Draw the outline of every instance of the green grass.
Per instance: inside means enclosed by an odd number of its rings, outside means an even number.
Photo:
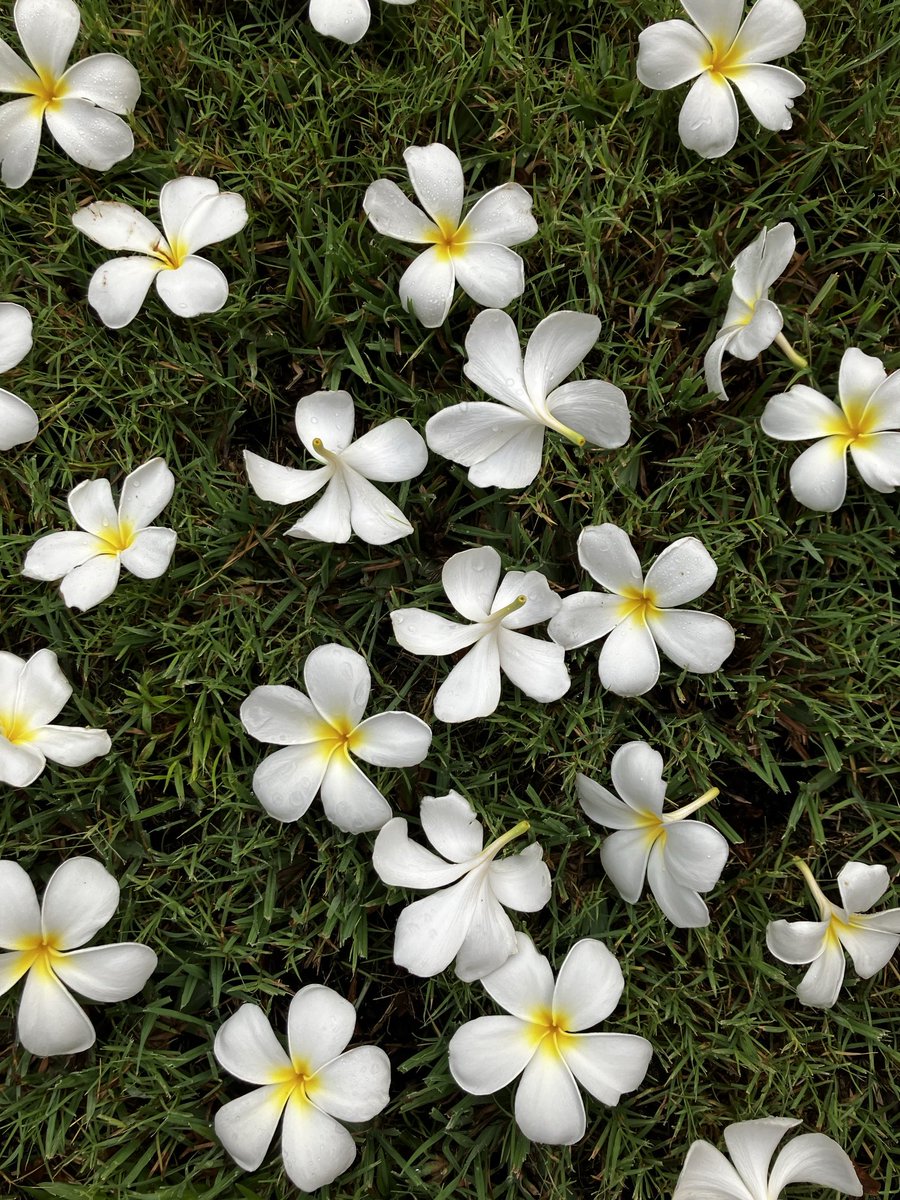
[[[81,772],[50,767],[31,789],[0,794],[0,850],[45,882],[62,856],[94,854],[121,880],[124,900],[102,937],[147,942],[161,959],[144,993],[122,1005],[89,1004],[98,1046],[71,1059],[33,1060],[12,1038],[18,991],[2,1000],[0,1172],[4,1195],[115,1200],[293,1196],[275,1147],[256,1175],[239,1172],[211,1133],[214,1109],[245,1090],[213,1061],[214,1030],[245,1000],[260,1003],[283,1029],[289,995],[312,980],[332,985],[359,1005],[358,1041],[382,1044],[393,1064],[392,1105],[359,1137],[360,1160],[323,1198],[656,1200],[671,1193],[690,1141],[740,1119],[787,1114],[838,1139],[883,1198],[899,1193],[897,961],[866,984],[851,976],[833,1013],[800,1008],[792,992],[801,971],[775,963],[764,947],[766,921],[813,915],[793,856],[830,881],[848,858],[897,865],[899,672],[892,620],[896,504],[852,479],[844,509],[827,517],[799,508],[786,488],[794,448],[770,442],[757,425],[766,398],[800,379],[834,395],[841,353],[852,344],[898,368],[896,175],[900,167],[900,9],[885,0],[807,2],[808,38],[787,63],[809,83],[790,134],[759,132],[743,106],[737,150],[709,164],[681,148],[674,128],[683,92],[651,94],[634,77],[638,31],[679,8],[673,1],[422,0],[404,9],[374,1],[372,30],[355,51],[317,37],[296,3],[89,0],[78,54],[120,49],[141,69],[135,156],[102,177],[84,172],[45,144],[33,182],[0,202],[3,298],[25,302],[35,317],[35,350],[3,383],[35,404],[42,434],[0,463],[0,601],[4,650],[54,649],[76,690],[63,720],[108,728],[114,753]],[[618,700],[597,684],[594,648],[571,655],[572,691],[546,708],[506,687],[495,716],[459,727],[439,726],[423,766],[380,776],[395,810],[416,819],[419,797],[455,788],[470,797],[493,834],[528,816],[555,875],[550,908],[521,922],[557,966],[575,938],[601,936],[623,964],[627,992],[606,1028],[642,1033],[656,1050],[645,1085],[613,1111],[588,1101],[588,1136],[570,1151],[529,1145],[511,1121],[511,1090],[489,1099],[462,1095],[447,1071],[446,1041],[463,1020],[495,1010],[482,989],[446,974],[423,984],[392,965],[392,932],[404,896],[381,885],[370,866],[371,838],[338,834],[315,805],[301,825],[282,827],[262,813],[249,784],[264,749],[241,731],[239,703],[258,683],[298,683],[307,652],[330,639],[360,650],[373,665],[373,703],[424,715],[448,664],[401,653],[391,639],[389,610],[412,602],[449,613],[438,582],[442,562],[467,545],[494,544],[508,568],[539,567],[563,593],[585,586],[573,552],[581,527],[609,519],[629,529],[645,564],[676,536],[699,535],[720,566],[704,604],[737,627],[737,650],[717,676],[685,676],[666,665],[658,687],[640,700]],[[356,397],[360,429],[399,414],[419,428],[439,408],[474,394],[462,378],[463,339],[476,308],[460,297],[444,329],[428,333],[400,309],[396,285],[409,254],[368,227],[360,208],[367,183],[387,176],[406,186],[401,150],[436,139],[458,149],[473,193],[514,178],[532,189],[541,232],[525,247],[527,291],[510,310],[523,332],[563,305],[600,314],[605,330],[585,369],[622,386],[633,410],[633,437],[621,452],[576,452],[549,435],[542,475],[523,495],[471,489],[461,469],[437,459],[402,491],[416,534],[390,547],[309,545],[282,536],[295,515],[248,494],[242,449],[300,464],[292,408],[305,392],[341,385]],[[207,174],[246,197],[252,217],[242,235],[209,252],[231,278],[230,303],[216,316],[183,323],[153,298],[128,330],[108,333],[86,306],[87,279],[106,253],[74,232],[68,216],[91,198],[130,200],[154,218],[159,187],[177,172]],[[614,749],[641,736],[665,754],[674,800],[722,788],[707,814],[734,843],[706,931],[673,931],[650,899],[629,908],[610,889],[573,789],[576,770],[605,781]],[[82,616],[65,609],[54,587],[22,579],[21,559],[38,534],[69,526],[64,496],[81,479],[121,475],[161,453],[180,480],[166,519],[180,534],[172,570],[149,587],[125,575],[112,600]],[[727,303],[729,262],[763,227],[786,218],[797,226],[798,253],[776,291],[788,336],[812,363],[801,377],[772,349],[753,364],[726,359],[729,405],[706,396],[699,364]]]

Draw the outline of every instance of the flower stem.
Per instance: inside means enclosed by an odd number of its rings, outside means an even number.
[[[807,864],[799,859],[794,859],[793,862],[803,875],[808,887],[820,910],[821,917],[824,921],[830,916],[833,907],[825,896]]]
[[[692,802],[669,815],[669,820],[680,820],[688,816],[717,797],[720,793],[720,789],[716,787],[712,787]]]
[[[781,331],[775,337],[775,342],[783,352],[792,364],[801,369],[808,368],[808,361],[796,351],[787,340]]]

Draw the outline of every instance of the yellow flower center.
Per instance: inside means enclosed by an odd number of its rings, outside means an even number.
[[[726,43],[718,38],[714,38],[711,43],[709,51],[703,63],[704,68],[709,71],[717,82],[722,82],[729,77],[734,78],[738,70],[743,64],[743,54],[737,39],[730,43]]]
[[[559,1055],[567,1042],[573,1040],[573,1035],[569,1033],[567,1027],[571,1022],[569,1017],[563,1013],[554,1013],[549,1009],[535,1009],[530,1018],[531,1022],[527,1034],[531,1043],[541,1053]]]
[[[827,429],[827,434],[842,438],[841,453],[849,446],[869,436],[877,423],[879,414],[876,406],[868,406],[868,397],[851,397],[841,400],[842,414],[834,418]]]
[[[164,268],[175,270],[182,266],[190,252],[186,243],[176,238],[170,243],[160,238],[150,253],[164,264]]]
[[[34,115],[41,117],[46,110],[55,111],[60,108],[60,101],[69,91],[68,85],[62,78],[58,78],[45,68],[35,67],[37,79],[31,78],[24,81],[22,88],[24,92],[35,97],[32,107]]]
[[[320,1084],[309,1064],[302,1060],[295,1060],[291,1066],[276,1069],[271,1072],[270,1081],[281,1086],[274,1097],[275,1103],[282,1109],[289,1100],[303,1105],[311,1103],[311,1096],[320,1089]]]
[[[326,758],[330,758],[335,752],[347,754],[364,739],[358,732],[358,728],[353,726],[346,717],[336,717],[329,721],[323,720],[319,726],[317,739]]]
[[[19,961],[15,965],[20,977],[28,971],[33,970],[45,977],[53,975],[52,965],[54,960],[62,957],[62,953],[57,948],[59,936],[51,934],[45,937],[38,935],[23,939],[14,947],[20,954]]]
[[[129,548],[135,540],[136,532],[132,524],[126,521],[120,521],[116,526],[103,524],[100,532],[97,536],[96,550],[97,554],[117,555]]]
[[[19,745],[34,741],[37,731],[26,717],[15,712],[0,712],[0,735],[6,738],[10,743]]]
[[[438,217],[436,221],[438,232],[429,234],[429,240],[432,240],[438,252],[438,256],[441,261],[447,261],[464,253],[469,239],[469,234],[464,223],[458,227],[445,218]]]
[[[656,615],[661,611],[655,601],[655,594],[651,589],[645,588],[627,588],[621,593],[622,601],[617,614],[620,620],[630,618],[640,621],[645,621],[648,617]]]

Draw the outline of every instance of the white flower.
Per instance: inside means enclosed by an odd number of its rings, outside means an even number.
[[[78,210],[71,218],[77,229],[106,249],[132,252],[128,257],[111,259],[100,266],[92,275],[87,299],[108,328],[121,328],[129,324],[137,314],[155,277],[158,295],[172,312],[183,318],[219,311],[228,299],[228,282],[221,270],[206,259],[197,256],[196,251],[234,235],[247,223],[245,200],[235,193],[221,193],[212,179],[187,176],[168,181],[160,192],[159,207],[164,237],[148,219],[126,203],[99,201]]]
[[[59,669],[56,653],[43,648],[26,661],[11,653],[0,651],[0,781],[15,787],[27,787],[43,772],[47,759],[65,766],[78,767],[110,751],[111,743],[107,732],[94,728],[78,728],[49,724],[71,697],[72,688]]]
[[[390,613],[395,637],[403,648],[417,655],[447,655],[469,646],[474,647],[454,666],[433,700],[435,716],[446,722],[458,722],[492,714],[500,700],[501,671],[528,696],[545,704],[558,699],[568,690],[570,682],[561,647],[517,631],[548,619],[560,610],[560,601],[540,572],[509,571],[498,588],[501,565],[500,555],[491,547],[477,547],[453,555],[442,568],[442,585],[451,605],[472,624],[462,624],[416,607],[404,607]]]
[[[509,247],[530,239],[538,231],[529,194],[516,183],[506,183],[487,192],[460,221],[465,190],[461,162],[449,148],[441,144],[407,148],[404,157],[414,190],[425,212],[409,201],[395,183],[380,179],[368,187],[362,207],[377,231],[397,240],[432,246],[413,261],[400,280],[399,293],[404,309],[413,313],[427,329],[439,327],[447,317],[457,283],[479,306],[503,308],[524,291],[524,263]]]
[[[767,947],[780,961],[791,964],[812,964],[797,989],[798,1000],[807,1005],[827,1009],[836,1003],[845,972],[844,948],[849,953],[857,973],[863,980],[872,977],[887,964],[900,943],[900,908],[869,915],[863,915],[887,890],[890,878],[884,865],[870,865],[852,861],[842,868],[837,879],[842,905],[835,905],[826,898],[805,863],[797,863],[819,908],[820,921],[780,921],[768,923],[766,934]]]
[[[319,34],[337,39],[348,44],[354,44],[364,36],[369,27],[371,16],[369,0],[310,0],[309,16],[311,24]],[[384,0],[388,3],[406,5],[413,3],[413,0]]]
[[[446,458],[470,468],[469,479],[475,486],[522,487],[531,483],[541,468],[545,427],[557,431],[581,447],[586,440],[609,449],[625,444],[630,432],[630,419],[624,393],[609,383],[593,380],[578,381],[559,386],[581,361],[596,341],[602,324],[597,317],[570,311],[559,311],[541,321],[529,339],[523,360],[516,328],[509,315],[492,308],[476,316],[465,341],[469,358],[462,368],[467,377],[502,404],[466,402],[446,408],[428,420],[425,433],[429,447]]]
[[[575,778],[581,807],[592,820],[616,831],[602,843],[600,858],[606,872],[624,900],[633,904],[640,898],[646,874],[652,894],[669,920],[680,929],[707,926],[710,920],[707,906],[697,893],[709,891],[717,882],[728,856],[728,843],[721,833],[707,824],[683,819],[718,795],[718,788],[712,788],[696,800],[673,813],[663,813],[666,785],[662,777],[663,758],[645,742],[631,742],[617,749],[611,764],[612,780],[622,799],[580,773]]]
[[[794,1183],[809,1183],[855,1196],[863,1195],[862,1186],[846,1153],[830,1138],[819,1133],[798,1135],[782,1148],[770,1170],[772,1155],[787,1130],[800,1124],[800,1120],[785,1118],[762,1118],[728,1125],[724,1132],[725,1142],[734,1165],[718,1150],[707,1141],[695,1141],[690,1147],[671,1200],[771,1200],[777,1200],[786,1187]]]
[[[240,714],[245,730],[260,741],[285,747],[266,758],[254,773],[253,791],[267,812],[282,822],[300,819],[320,790],[324,812],[342,831],[356,833],[378,829],[391,817],[391,808],[380,792],[352,761],[351,752],[371,765],[396,767],[417,765],[427,756],[432,734],[427,724],[408,712],[392,711],[361,719],[370,694],[371,676],[364,657],[347,648],[332,643],[315,648],[306,659],[303,678],[308,695],[290,686],[263,686],[255,688],[241,706]]]
[[[260,1167],[283,1114],[281,1152],[286,1174],[297,1187],[309,1192],[326,1185],[351,1166],[357,1154],[353,1138],[341,1122],[369,1121],[388,1104],[391,1064],[381,1048],[366,1045],[344,1051],[355,1029],[356,1013],[352,1004],[330,988],[313,984],[302,988],[291,1000],[288,1017],[288,1053],[282,1048],[261,1008],[246,1003],[221,1026],[215,1037],[214,1052],[219,1063],[233,1076],[258,1087],[217,1110],[213,1126],[224,1147],[243,1170],[253,1171]]]
[[[679,116],[679,134],[684,145],[706,158],[723,157],[734,145],[738,134],[738,110],[731,83],[739,89],[757,121],[765,128],[774,131],[791,129],[794,98],[805,92],[805,84],[790,71],[768,64],[798,48],[807,28],[801,8],[792,0],[757,0],[741,25],[744,0],[682,0],[682,5],[698,28],[678,19],[655,24],[641,33],[636,72],[640,81],[654,90],[667,90],[695,78]]]
[[[0,373],[8,371],[17,365],[32,347],[32,319],[25,308],[16,303],[0,303]],[[30,441],[37,435],[39,426],[37,417],[30,405],[12,393],[0,387],[0,451],[6,451],[17,445]]]
[[[707,389],[724,400],[728,399],[723,383],[721,369],[725,351],[746,361],[752,360],[775,341],[797,367],[806,367],[806,361],[794,351],[782,334],[783,318],[780,310],[768,297],[769,289],[784,271],[794,252],[795,238],[793,227],[786,221],[770,229],[763,229],[759,236],[737,256],[733,263],[732,293],[722,329],[704,357],[704,370]]]
[[[405,419],[396,418],[380,424],[353,442],[354,403],[346,391],[321,391],[303,397],[297,404],[295,415],[296,430],[306,450],[322,465],[313,471],[280,466],[249,451],[243,452],[250,485],[260,498],[286,506],[307,499],[325,487],[324,495],[306,514],[286,531],[286,535],[323,542],[347,543],[352,533],[371,545],[384,545],[410,534],[414,529],[399,508],[368,481],[401,482],[420,474],[427,462],[427,449],[423,438]]]
[[[538,843],[496,862],[498,851],[530,828],[524,820],[483,849],[483,829],[468,801],[453,791],[442,797],[426,797],[421,804],[420,818],[426,837],[443,858],[409,840],[406,819],[394,818],[379,831],[373,850],[373,866],[382,881],[393,886],[420,889],[443,889],[406,907],[398,918],[394,946],[394,962],[421,977],[435,976],[456,959],[456,975],[468,983],[496,969],[517,951],[516,934],[504,908],[525,912],[538,912],[550,900],[550,875]]]
[[[580,940],[570,949],[554,982],[552,967],[524,932],[517,934],[518,950],[503,966],[481,980],[488,994],[512,1016],[485,1016],[467,1023],[458,1029],[449,1043],[449,1066],[454,1079],[466,1091],[480,1096],[496,1092],[522,1075],[515,1094],[515,1119],[522,1132],[532,1141],[560,1145],[574,1144],[585,1135],[585,1111],[578,1085],[606,1105],[615,1106],[623,1094],[638,1089],[646,1074],[653,1051],[649,1041],[637,1035],[583,1032],[608,1017],[621,997],[625,982],[616,959],[602,943],[593,939]]]
[[[59,593],[69,607],[85,611],[109,597],[117,585],[121,565],[140,579],[156,579],[168,569],[178,535],[170,529],[150,525],[172,498],[175,480],[162,458],[154,458],[130,473],[123,483],[117,512],[108,479],[84,481],[71,491],[67,502],[73,517],[83,532],[69,531],[50,534],[39,538],[27,553],[22,572],[28,578],[49,581],[62,580]]]
[[[822,394],[801,384],[769,400],[759,422],[765,434],[782,441],[819,439],[796,459],[790,470],[790,486],[795,499],[815,511],[834,512],[845,500],[847,481],[847,450],[864,482],[880,493],[889,493],[900,486],[900,370],[888,376],[879,359],[852,348],[843,353],[838,384],[840,408]]]
[[[711,586],[717,575],[717,565],[697,538],[685,536],[668,546],[651,565],[644,580],[637,556],[626,533],[611,523],[584,528],[578,540],[579,561],[592,578],[613,593],[581,592],[566,598],[547,629],[553,639],[568,650],[607,637],[597,662],[601,683],[619,696],[643,695],[657,683],[660,667],[657,645],[676,665],[693,672],[706,673],[717,671],[734,648],[734,629],[722,617],[673,607],[697,598]]]
[[[21,94],[25,97],[0,106],[0,157],[3,183],[12,188],[22,187],[33,174],[44,120],[60,147],[80,165],[103,171],[130,155],[135,145],[131,129],[117,114],[131,113],[142,90],[138,73],[123,57],[112,53],[94,55],[66,69],[66,64],[80,28],[80,11],[72,0],[15,0],[14,19],[19,37],[33,69],[0,39],[0,91]]]
[[[89,1019],[68,989],[95,1001],[110,1002],[127,999],[141,990],[157,964],[157,955],[148,947],[134,943],[120,943],[79,949],[109,921],[118,906],[120,890],[115,878],[93,859],[75,856],[58,867],[46,885],[41,906],[28,875],[15,861],[0,861],[0,945],[7,951],[0,954],[0,996],[25,975],[25,982],[18,1013],[18,1037],[30,1053],[43,1056],[77,1053],[95,1044],[96,1033]]]

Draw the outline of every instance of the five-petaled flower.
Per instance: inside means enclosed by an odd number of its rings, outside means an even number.
[[[529,935],[518,933],[518,952],[496,971],[480,979],[487,992],[510,1016],[483,1016],[465,1024],[455,1032],[448,1047],[451,1074],[463,1089],[478,1096],[496,1092],[521,1075],[515,1097],[515,1119],[524,1134],[534,1142],[570,1145],[584,1137],[586,1117],[578,1084],[604,1104],[615,1107],[624,1093],[636,1090],[645,1077],[653,1051],[645,1038],[629,1034],[583,1032],[607,1018],[618,1003],[624,988],[623,973],[611,952],[598,940],[582,939],[569,950],[555,981],[549,961],[535,949]]]
[[[781,961],[790,964],[812,964],[797,989],[798,1000],[807,1005],[827,1009],[836,1003],[845,973],[845,949],[850,955],[857,973],[863,979],[871,978],[887,964],[900,943],[900,909],[896,908],[873,914],[866,912],[886,891],[890,880],[884,865],[872,865],[851,861],[843,867],[837,878],[842,904],[837,906],[826,898],[805,862],[797,863],[819,908],[820,921],[774,921],[767,926],[766,939],[769,951]]]
[[[559,613],[550,621],[548,631],[553,639],[568,650],[605,637],[598,664],[601,683],[620,696],[635,696],[645,693],[657,683],[660,667],[657,645],[676,665],[693,672],[708,673],[717,671],[734,648],[734,629],[724,619],[710,614],[674,607],[703,595],[716,578],[717,565],[697,538],[681,537],[662,552],[643,577],[638,558],[626,533],[611,523],[584,528],[578,540],[578,560],[592,578],[613,593],[582,592],[564,599]]]
[[[353,1138],[341,1122],[370,1121],[389,1101],[390,1063],[382,1049],[368,1045],[345,1049],[355,1030],[356,1012],[352,1004],[330,988],[314,984],[303,987],[291,1000],[287,1022],[288,1053],[283,1048],[261,1008],[246,1003],[218,1029],[213,1047],[217,1060],[230,1074],[257,1087],[220,1108],[213,1119],[216,1133],[227,1151],[243,1170],[254,1171],[260,1166],[283,1115],[281,1153],[287,1175],[297,1187],[309,1192],[326,1185],[351,1166],[357,1154]]]
[[[97,201],[79,210],[71,217],[76,228],[106,249],[133,252],[130,256],[108,260],[95,271],[89,284],[88,301],[108,328],[123,328],[135,318],[154,279],[159,296],[174,314],[185,318],[218,311],[228,300],[228,281],[220,269],[195,252],[237,234],[247,222],[246,202],[236,193],[221,193],[213,179],[187,176],[168,181],[160,192],[159,207],[164,237],[148,219],[126,203]]]
[[[32,347],[32,318],[23,306],[13,303],[0,303],[0,373],[8,371],[17,365]],[[5,451],[15,446],[32,440],[37,434],[39,426],[37,416],[29,404],[7,390],[0,388],[0,450]]]
[[[808,1183],[862,1197],[863,1189],[847,1155],[832,1139],[820,1133],[802,1134],[792,1139],[782,1148],[770,1169],[773,1153],[786,1132],[800,1124],[799,1120],[787,1118],[763,1118],[729,1125],[724,1131],[724,1137],[732,1162],[709,1142],[698,1140],[691,1144],[671,1200],[770,1200],[777,1200],[786,1187],[794,1183]]]
[[[888,376],[880,360],[852,347],[844,352],[840,367],[838,388],[840,408],[820,393],[804,385],[794,385],[788,392],[770,398],[759,422],[768,436],[785,441],[818,439],[796,459],[790,470],[790,488],[798,502],[816,511],[833,512],[841,506],[847,491],[847,450],[865,483],[880,493],[890,493],[900,486],[900,369]]]
[[[371,545],[384,545],[413,533],[413,527],[400,509],[369,481],[392,482],[406,481],[421,473],[427,462],[427,448],[423,438],[404,418],[394,418],[372,429],[354,441],[354,403],[346,391],[320,391],[301,398],[294,413],[297,433],[308,453],[322,465],[311,471],[282,466],[245,449],[244,458],[250,484],[258,497],[284,506],[303,501],[325,488],[324,496],[285,533],[289,536],[324,542],[345,543],[354,534]]]
[[[310,0],[309,14],[310,22],[319,34],[337,39],[348,44],[355,44],[364,36],[370,26],[371,14],[369,0]],[[385,0],[385,2],[397,5],[410,5],[415,0]]]
[[[425,213],[411,202],[394,182],[379,179],[368,187],[362,207],[377,231],[400,241],[431,245],[409,265],[399,283],[400,303],[428,328],[440,327],[448,315],[457,282],[476,303],[486,307],[503,308],[524,291],[524,265],[520,256],[508,248],[530,239],[538,231],[529,194],[518,183],[506,183],[484,194],[461,221],[464,192],[464,179],[460,160],[448,147],[439,143],[406,149],[404,156],[412,185]]]
[[[380,828],[391,816],[390,806],[375,786],[352,761],[352,754],[375,766],[413,766],[423,761],[431,743],[431,731],[427,724],[408,712],[392,711],[362,719],[370,693],[371,677],[366,661],[357,653],[340,645],[330,644],[315,648],[306,659],[303,676],[308,695],[290,686],[260,686],[241,705],[240,716],[245,729],[260,741],[285,747],[266,758],[254,773],[253,790],[267,812],[283,823],[301,818],[319,790],[326,815],[343,831],[357,833]]]
[[[545,704],[558,699],[569,689],[570,682],[561,646],[517,632],[553,616],[560,608],[560,600],[539,571],[509,571],[498,588],[502,559],[493,547],[476,547],[453,555],[443,566],[442,585],[453,607],[471,624],[462,624],[416,607],[403,607],[390,613],[395,637],[403,648],[417,655],[447,655],[469,646],[473,647],[452,669],[434,697],[434,713],[441,720],[452,723],[492,714],[500,701],[501,671],[528,696]]]
[[[109,921],[118,906],[120,891],[117,881],[97,860],[76,856],[59,865],[47,884],[40,906],[28,875],[15,861],[0,861],[0,945],[7,951],[0,954],[0,996],[11,988],[22,976],[26,976],[18,1014],[18,1037],[28,1051],[41,1056],[71,1054],[87,1049],[97,1038],[91,1022],[68,989],[95,1001],[110,1002],[127,999],[141,990],[158,963],[156,954],[148,947],[135,943],[119,943],[79,949]]]
[[[68,505],[73,517],[83,532],[69,531],[54,533],[39,538],[27,553],[22,572],[28,578],[49,581],[61,580],[60,592],[65,604],[75,609],[86,610],[108,598],[117,586],[121,566],[140,579],[159,578],[168,569],[178,536],[171,529],[150,525],[172,498],[175,480],[162,458],[154,458],[130,473],[123,482],[118,508],[114,504],[110,485],[107,479],[84,481],[69,493]]]
[[[72,0],[15,0],[14,19],[19,37],[32,66],[24,62],[5,41],[0,40],[0,91],[24,95],[0,107],[0,159],[3,183],[17,189],[30,180],[38,154],[43,120],[63,150],[81,166],[103,171],[130,155],[134,147],[133,133],[119,114],[131,113],[140,95],[141,85],[137,70],[119,54],[107,53],[92,56],[66,69],[66,64],[80,28],[80,11]]]
[[[791,129],[794,98],[805,92],[805,84],[789,70],[770,65],[772,60],[793,52],[802,42],[807,27],[801,8],[792,0],[757,0],[741,24],[745,0],[681,0],[697,28],[682,20],[671,20],[653,25],[640,34],[637,74],[640,81],[654,90],[666,90],[695,79],[679,115],[679,134],[684,145],[706,158],[722,157],[734,146],[738,132],[738,110],[731,83],[738,88],[756,119],[764,128],[775,131]]]
[[[717,884],[728,855],[728,842],[716,829],[705,823],[683,819],[717,796],[719,789],[713,788],[691,803],[669,814],[662,811],[667,786],[662,777],[663,758],[645,742],[632,742],[620,747],[612,758],[611,775],[619,797],[579,772],[576,778],[577,796],[586,814],[595,822],[617,831],[603,842],[600,856],[604,869],[624,900],[634,904],[641,895],[646,875],[650,889],[666,916],[679,928],[694,928],[709,925],[709,911],[698,893],[708,891]]]
[[[432,451],[469,468],[469,481],[477,486],[522,487],[532,483],[541,467],[545,427],[558,432],[581,447],[587,441],[605,448],[619,447],[627,441],[630,431],[630,418],[624,392],[611,384],[597,380],[574,381],[559,387],[595,343],[602,324],[597,317],[572,311],[559,311],[542,320],[531,335],[523,358],[515,325],[508,315],[494,308],[477,315],[466,338],[467,361],[462,368],[467,377],[502,404],[477,401],[450,406],[428,419],[425,436]]]
[[[98,728],[79,728],[49,724],[71,697],[72,688],[60,670],[56,654],[43,648],[26,661],[11,653],[0,651],[0,781],[16,787],[27,787],[43,772],[47,759],[65,766],[77,767],[109,752],[111,745],[109,734]]]
[[[550,875],[538,843],[530,844],[525,850],[497,861],[499,851],[530,828],[524,820],[483,848],[483,829],[468,801],[453,790],[445,796],[423,798],[420,816],[425,835],[439,855],[409,840],[406,819],[394,818],[379,831],[373,850],[373,866],[384,883],[399,887],[441,890],[406,907],[398,918],[394,946],[394,961],[420,977],[437,975],[456,958],[455,971],[467,983],[495,970],[517,951],[516,934],[504,908],[525,912],[538,912],[549,901],[551,889]]]

